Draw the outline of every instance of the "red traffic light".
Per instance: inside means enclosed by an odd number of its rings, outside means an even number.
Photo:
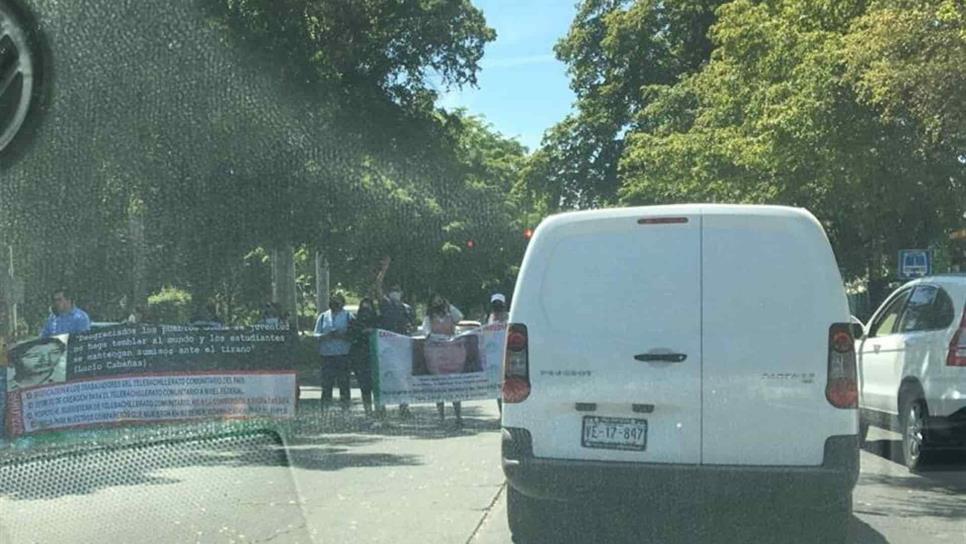
[[[533,229],[530,228],[526,228],[523,233],[525,239],[531,239],[533,235]]]

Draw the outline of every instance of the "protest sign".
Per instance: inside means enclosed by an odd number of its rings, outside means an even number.
[[[494,399],[499,397],[502,380],[502,363],[506,331],[505,324],[495,324],[476,329],[448,339],[411,337],[381,330],[373,333],[371,351],[376,402],[388,404]]]
[[[18,345],[10,354],[11,365],[7,372],[7,423],[11,435],[46,430],[132,422],[152,422],[216,418],[275,417],[294,417],[297,393],[294,366],[294,334],[286,329],[263,326],[258,327],[206,329],[179,326],[125,325],[109,329],[33,341]]]

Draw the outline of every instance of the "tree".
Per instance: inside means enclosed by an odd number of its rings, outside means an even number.
[[[778,203],[805,206],[817,213],[829,232],[841,264],[849,276],[884,276],[890,259],[899,248],[941,243],[945,229],[961,215],[963,168],[955,153],[935,149],[927,153],[920,144],[920,126],[912,119],[892,119],[866,104],[849,71],[852,53],[846,44],[863,42],[864,25],[852,25],[864,13],[865,3],[787,1],[764,3],[739,0],[721,7],[711,34],[715,47],[710,64],[676,84],[653,86],[644,91],[653,100],[640,114],[640,130],[631,133],[620,166],[622,201],[635,204],[692,201]]]
[[[855,20],[844,44],[847,80],[854,86],[862,102],[881,110],[884,119],[891,121],[912,120],[920,127],[927,147],[938,144],[961,154],[966,148],[966,75],[966,6],[962,1],[950,0],[929,1],[889,0],[873,3],[868,12]]]
[[[461,161],[452,126],[460,117],[433,109],[431,76],[447,85],[473,84],[484,42],[494,38],[479,12],[467,2],[365,0],[260,1],[204,0],[200,3],[148,6],[133,0],[121,0],[84,5],[50,4],[44,9],[46,35],[56,47],[56,80],[46,122],[23,159],[4,169],[0,190],[0,216],[4,241],[17,244],[23,273],[30,278],[28,316],[43,316],[47,289],[62,282],[72,285],[98,318],[111,319],[121,315],[117,304],[130,291],[131,245],[126,238],[128,218],[134,212],[144,218],[151,290],[185,287],[198,303],[214,298],[228,305],[255,304],[249,280],[265,276],[261,270],[246,272],[244,262],[259,267],[251,253],[282,243],[314,248],[324,242],[347,271],[372,255],[352,246],[363,230],[384,240],[413,240],[413,232],[433,232],[413,246],[414,256],[429,255],[447,219],[442,202],[462,202],[463,182],[452,184]],[[98,40],[88,40],[73,30],[78,27],[99,27]],[[467,206],[456,212],[471,217],[483,216],[479,209]]]
[[[571,86],[577,97],[576,112],[548,131],[535,157],[531,171],[532,183],[555,200],[552,205],[587,207],[613,202],[619,185],[617,166],[623,152],[625,132],[634,128],[637,116],[650,98],[640,91],[646,86],[673,83],[706,63],[711,47],[706,34],[714,19],[714,9],[721,1],[697,0],[658,1],[654,0],[583,0],[568,33],[554,48],[558,58],[568,64]]]

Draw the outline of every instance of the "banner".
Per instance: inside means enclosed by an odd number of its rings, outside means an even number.
[[[33,340],[13,347],[9,353],[9,366],[6,370],[7,426],[10,435],[53,429],[61,429],[118,423],[259,417],[294,418],[297,395],[294,359],[295,335],[287,329],[266,326],[209,329],[162,325],[123,325],[117,327],[84,333]]]
[[[379,404],[391,404],[494,399],[501,395],[503,353],[505,348],[506,327],[501,323],[472,330],[449,339],[412,337],[381,330],[373,334],[371,354],[373,367],[374,394]]]

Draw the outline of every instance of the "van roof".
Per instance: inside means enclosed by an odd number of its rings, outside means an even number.
[[[683,204],[611,208],[561,213],[547,218],[544,222],[557,225],[586,220],[605,219],[616,219],[634,217],[645,213],[649,215],[730,215],[803,217],[815,221],[814,217],[807,209],[788,206],[698,203],[696,204]]]

